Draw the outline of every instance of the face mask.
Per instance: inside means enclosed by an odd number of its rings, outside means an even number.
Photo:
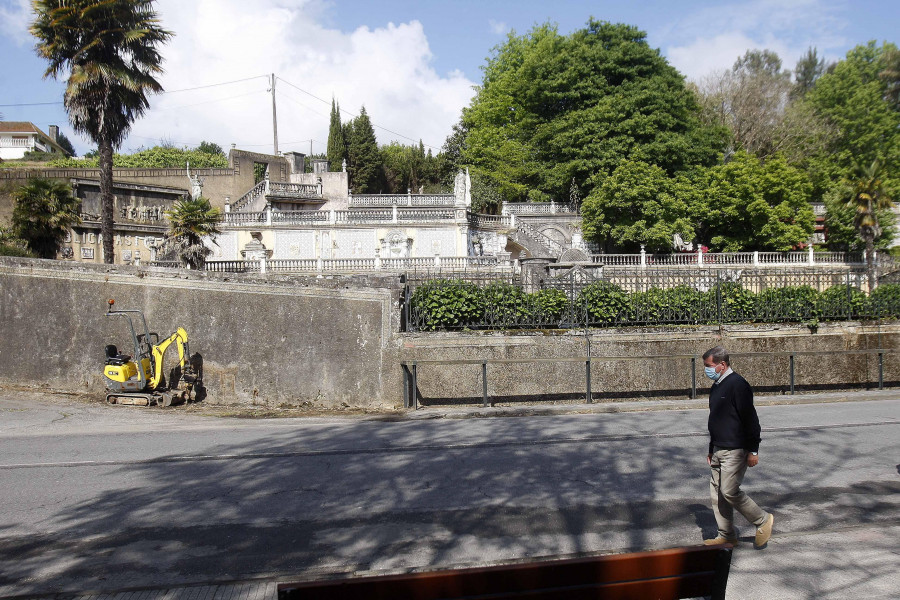
[[[715,367],[708,367],[708,366],[704,368],[706,376],[711,380],[716,381],[720,376],[720,374],[716,372]]]

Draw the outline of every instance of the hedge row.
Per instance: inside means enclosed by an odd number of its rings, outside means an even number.
[[[495,283],[483,288],[471,282],[444,279],[428,281],[416,289],[410,300],[409,326],[413,330],[508,328],[547,328],[589,326],[738,323],[743,322],[798,322],[813,323],[823,320],[853,320],[900,318],[900,284],[882,284],[868,297],[856,288],[839,284],[820,293],[810,286],[795,286],[767,289],[757,294],[734,282],[721,283],[706,291],[699,291],[687,286],[655,288],[642,292],[628,292],[609,282],[598,282],[582,288],[573,301],[564,291],[548,288],[531,294],[509,283]]]

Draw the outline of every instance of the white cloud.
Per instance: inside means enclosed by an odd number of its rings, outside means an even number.
[[[33,42],[28,30],[32,17],[30,0],[4,0],[0,5],[0,33],[12,39],[16,44],[21,45]]]
[[[492,34],[499,35],[504,35],[510,31],[510,27],[504,22],[499,22],[493,19],[489,19],[489,27]]]
[[[846,22],[840,17],[846,6],[830,0],[757,0],[735,4],[725,4],[707,7],[686,15],[659,33],[663,40],[691,40],[685,44],[670,43],[665,51],[671,63],[689,78],[698,79],[715,70],[730,68],[738,57],[752,49],[769,49],[777,52],[782,59],[784,67],[790,69],[810,45],[818,48],[819,54],[829,56],[829,49],[841,47],[847,43],[841,32]]]
[[[738,57],[743,56],[746,51],[752,49],[769,49],[775,51],[782,59],[785,68],[790,68],[795,63],[789,59],[794,55],[794,51],[779,40],[768,38],[764,41],[755,40],[740,32],[732,32],[720,34],[708,39],[698,39],[689,45],[671,48],[667,52],[670,63],[689,79],[697,80],[713,72],[731,68]]]
[[[327,139],[330,105],[311,97],[339,100],[342,110],[356,114],[363,104],[374,124],[439,148],[473,94],[472,83],[459,71],[440,76],[431,65],[432,56],[424,29],[418,21],[373,28],[363,27],[348,33],[324,26],[323,13],[328,5],[318,1],[259,0],[250,4],[241,0],[199,0],[195,2],[162,0],[157,4],[163,26],[177,34],[162,50],[166,72],[160,80],[169,91],[275,73],[279,80],[276,85],[279,150],[309,152],[309,138],[314,139],[313,151],[323,153]],[[153,97],[151,110],[136,123],[125,149],[154,144],[156,139],[165,138],[179,144],[193,145],[205,139],[228,148],[232,142],[245,149],[272,152],[272,111],[267,79],[260,77],[241,83]],[[375,127],[379,142],[413,142]]]

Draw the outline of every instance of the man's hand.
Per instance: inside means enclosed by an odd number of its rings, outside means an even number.
[[[757,465],[759,461],[759,459],[757,455],[752,454],[748,453],[747,458],[747,463],[748,467],[753,467]]]
[[[709,466],[711,466],[711,462],[712,454],[708,454],[707,457],[707,462]]]

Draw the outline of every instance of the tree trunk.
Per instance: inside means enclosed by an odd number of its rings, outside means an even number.
[[[866,264],[867,270],[869,294],[876,288],[876,282],[874,260],[874,231],[868,227],[865,233],[866,255]]]
[[[113,150],[111,142],[107,139],[102,139],[98,144],[100,178],[101,212],[101,234],[103,241],[103,246],[102,250],[104,263],[114,264],[114,207],[113,184]]]

